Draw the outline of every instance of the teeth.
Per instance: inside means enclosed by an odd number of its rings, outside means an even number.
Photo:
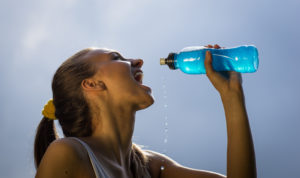
[[[134,74],[136,75],[133,77],[137,77],[139,75],[143,75],[143,73],[142,72],[138,72]]]
[[[140,77],[139,83],[140,82],[141,82],[143,78],[143,73],[141,72],[137,72],[137,74],[136,72],[134,76],[136,79],[139,75]]]

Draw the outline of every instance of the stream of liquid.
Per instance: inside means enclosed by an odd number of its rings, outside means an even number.
[[[163,99],[163,121],[164,119],[163,125],[164,131],[163,144],[164,142],[163,149],[163,154],[166,154],[167,152],[168,133],[168,120],[167,111],[168,107],[167,100],[167,92],[166,81],[165,77],[163,77],[161,78],[162,82]]]
[[[162,153],[165,154],[167,154],[167,150],[168,136],[168,129],[169,131],[168,124],[168,118],[167,111],[168,107],[167,100],[167,90],[166,79],[165,77],[161,77],[162,86],[163,96],[163,127],[164,131],[163,144],[163,149]],[[161,166],[161,170],[163,170],[165,169],[164,166]]]

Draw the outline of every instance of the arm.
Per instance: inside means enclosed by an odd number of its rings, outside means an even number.
[[[206,54],[205,65],[207,76],[220,95],[222,100],[226,118],[228,140],[227,151],[227,178],[256,178],[256,170],[254,148],[244,100],[243,90],[241,83],[241,74],[234,72],[215,72],[212,67],[212,58],[209,52]],[[149,159],[149,166],[152,177],[169,178],[180,178],[184,177],[195,178],[224,178],[225,176],[212,172],[188,168],[181,165],[164,155],[150,151],[147,151]],[[213,48],[220,48],[217,44]],[[207,46],[211,48],[213,46]],[[164,169],[161,169],[162,165]]]
[[[252,140],[251,132],[245,107],[244,98],[242,92],[238,93],[231,93],[225,94],[221,97],[223,102],[223,106],[225,111],[227,128],[228,145],[227,146],[227,177],[237,177],[252,178],[256,177],[256,170],[255,159],[254,148]]]
[[[47,149],[36,172],[36,178],[69,178],[84,177],[80,175],[83,171],[81,170],[85,168],[85,167],[86,166],[82,165],[83,159],[78,153],[78,151],[75,144],[70,140],[64,139],[60,139],[51,143]]]
[[[153,151],[147,150],[146,149],[145,153],[150,161],[148,163],[150,172],[152,178],[224,178],[226,177],[222,175],[214,172],[202,170],[192,169],[193,168],[184,167],[165,155]]]
[[[219,73],[214,71],[212,67],[212,58],[210,52],[207,52],[206,56],[205,65],[207,73],[207,76],[211,82],[220,94],[222,100],[226,118],[227,132],[228,139],[227,152],[227,176],[231,178],[235,177],[240,178],[240,177],[247,178],[256,178],[256,169],[254,148],[247,114],[245,106],[244,97],[241,81],[241,76],[239,73],[235,72]],[[215,45],[215,48],[219,48],[219,46]]]

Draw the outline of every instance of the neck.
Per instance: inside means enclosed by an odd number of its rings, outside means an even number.
[[[91,137],[95,140],[100,143],[103,150],[101,149],[105,155],[111,160],[117,161],[121,166],[129,167],[131,146],[132,146],[132,137],[134,129],[135,115],[135,110],[130,108],[118,107],[101,108],[101,112],[93,118],[93,120],[95,127],[93,133]]]

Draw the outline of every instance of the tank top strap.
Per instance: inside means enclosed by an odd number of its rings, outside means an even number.
[[[89,146],[83,141],[78,138],[74,137],[69,137],[74,139],[76,140],[83,145],[87,152],[91,163],[95,174],[96,176],[96,178],[107,178],[109,177],[104,170],[97,158]]]

